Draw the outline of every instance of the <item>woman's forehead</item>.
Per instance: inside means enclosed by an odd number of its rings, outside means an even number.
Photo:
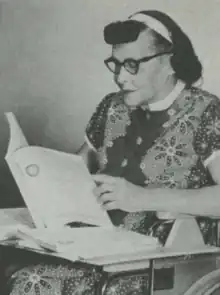
[[[136,59],[144,57],[155,53],[155,49],[154,42],[155,40],[153,36],[149,30],[142,31],[139,35],[137,40],[133,42],[115,45],[113,46],[112,51],[112,55],[118,59],[123,60],[127,58],[132,58]]]

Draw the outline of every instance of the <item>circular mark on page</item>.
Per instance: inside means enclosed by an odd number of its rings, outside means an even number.
[[[39,166],[35,164],[31,164],[26,167],[26,172],[29,176],[34,177],[36,177],[39,173]]]

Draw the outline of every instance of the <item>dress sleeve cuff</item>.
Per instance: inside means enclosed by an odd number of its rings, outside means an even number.
[[[217,151],[213,151],[213,152],[207,159],[203,161],[204,166],[207,167],[215,158],[220,156],[220,150],[215,150]]]
[[[89,139],[87,135],[85,135],[84,138],[85,141],[91,150],[92,149],[94,151],[96,151],[96,149]]]

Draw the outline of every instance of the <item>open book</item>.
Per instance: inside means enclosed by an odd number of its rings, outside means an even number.
[[[13,113],[6,113],[6,117],[8,121],[10,130],[10,138],[7,153],[5,157],[9,167],[37,228],[52,227],[59,227],[71,222],[81,222],[93,225],[104,226],[112,226],[112,225],[107,213],[101,208],[92,192],[95,184],[81,156],[66,153],[38,146],[30,146],[27,141]]]
[[[38,146],[30,146],[27,141],[13,113],[6,113],[6,117],[8,121],[10,130],[10,138],[7,153],[5,158],[30,213],[34,226],[30,226],[26,223],[22,222],[13,228],[11,226],[0,229],[0,238],[3,242],[10,240],[18,242],[17,246],[37,252],[53,255],[71,260],[71,261],[80,260],[88,261],[97,257],[115,257],[120,260],[120,254],[132,253],[146,249],[151,249],[157,247],[157,241],[154,237],[149,237],[123,229],[115,228],[112,224],[106,212],[101,208],[92,192],[95,184],[83,160],[80,156],[70,154]],[[93,227],[70,228],[64,225],[72,222],[80,222],[97,226]],[[8,220],[10,211],[3,212],[2,220]],[[17,220],[18,215],[16,210],[16,219]]]

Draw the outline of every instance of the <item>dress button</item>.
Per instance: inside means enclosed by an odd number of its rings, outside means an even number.
[[[121,167],[126,167],[128,163],[128,160],[126,159],[124,159],[121,164]]]
[[[144,170],[146,166],[145,167],[145,163],[142,162],[140,165],[141,170]]]
[[[169,116],[173,116],[176,112],[175,110],[171,108],[171,110],[170,108],[167,112]]]
[[[169,126],[169,122],[165,122],[162,126],[163,128],[167,128]]]
[[[138,137],[136,141],[136,142],[139,146],[143,141],[141,137]]]
[[[105,166],[108,162],[107,158],[104,158],[102,162],[103,162],[103,163]]]
[[[107,144],[107,147],[112,147],[113,146],[113,142],[111,141],[110,140]]]
[[[151,116],[150,113],[147,113],[146,115],[146,119],[149,120],[150,120]]]

